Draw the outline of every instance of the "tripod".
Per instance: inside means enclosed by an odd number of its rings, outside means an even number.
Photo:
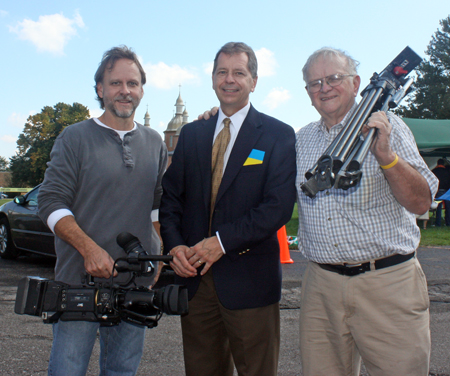
[[[361,166],[369,150],[375,134],[375,129],[371,129],[364,139],[361,131],[369,116],[376,111],[386,111],[397,106],[405,95],[409,94],[412,90],[413,79],[405,77],[423,60],[411,48],[407,47],[379,74],[374,73],[370,80],[370,84],[361,92],[362,99],[346,125],[339,133],[313,167],[304,174],[308,181],[301,185],[302,190],[309,198],[314,198],[318,192],[333,187],[346,190],[357,185],[361,179],[362,175]]]

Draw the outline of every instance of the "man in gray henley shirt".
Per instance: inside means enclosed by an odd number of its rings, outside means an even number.
[[[57,257],[55,269],[55,280],[74,285],[81,285],[81,275],[86,272],[97,278],[110,278],[115,258],[126,256],[125,252],[116,243],[117,234],[125,231],[137,236],[148,253],[158,254],[160,250],[160,240],[152,222],[156,222],[162,190],[161,179],[167,164],[167,149],[157,132],[134,122],[135,111],[143,95],[143,86],[146,81],[145,74],[134,52],[124,46],[113,48],[106,52],[95,75],[95,88],[103,113],[100,117],[87,120],[67,127],[56,140],[39,194],[40,216],[49,226],[55,234],[55,246]],[[102,326],[97,322],[59,320],[53,327],[53,342],[49,365],[49,375],[85,375],[98,330],[100,334],[100,367],[105,374],[134,375],[137,371],[143,350],[145,328],[122,322],[115,326]],[[149,286],[153,281],[141,279],[140,283]]]

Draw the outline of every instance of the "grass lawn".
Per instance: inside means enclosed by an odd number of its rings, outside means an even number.
[[[431,221],[428,221],[427,228],[425,231],[423,228],[422,220],[418,222],[421,230],[421,239],[420,246],[446,246],[450,248],[450,227],[443,226],[443,227],[431,227]],[[297,236],[298,224],[298,213],[297,204],[295,204],[293,214],[291,219],[286,225],[286,231],[288,236]],[[442,216],[444,219],[444,211]]]
[[[297,236],[298,226],[298,212],[297,203],[295,203],[295,204],[292,217],[290,221],[286,224],[286,231],[288,236]]]
[[[450,248],[450,227],[443,226],[441,227],[433,227],[428,223],[426,231],[422,227],[422,225],[419,221],[419,225],[421,230],[421,239],[420,246],[446,246]]]

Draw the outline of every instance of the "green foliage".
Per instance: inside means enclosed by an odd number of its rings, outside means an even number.
[[[78,103],[71,105],[59,102],[53,107],[48,106],[44,107],[40,113],[28,117],[27,122],[17,141],[18,153],[10,159],[10,169],[13,173],[12,184],[16,187],[32,187],[42,182],[47,165],[46,164],[50,159],[50,153],[57,136],[69,125],[85,120],[89,118],[89,112],[88,108]]]
[[[442,29],[435,32],[425,53],[430,57],[428,61],[423,61],[416,71],[418,75],[416,81],[415,86],[417,90],[407,102],[407,106],[400,106],[395,112],[400,116],[405,117],[423,119],[450,119],[450,15],[447,18],[440,21]]]
[[[0,171],[7,171],[8,169],[8,161],[5,157],[1,156],[0,157]]]

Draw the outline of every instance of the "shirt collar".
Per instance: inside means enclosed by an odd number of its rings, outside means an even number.
[[[116,132],[120,137],[123,140],[125,134],[126,134],[133,131],[137,128],[136,122],[134,122],[134,126],[133,129],[125,131],[120,131],[110,127],[107,125],[103,123],[97,118],[93,118],[94,121],[99,125],[105,128],[110,129]]]
[[[250,107],[250,102],[240,110],[231,116],[229,117],[224,114],[221,109],[220,107],[219,109],[219,113],[217,122],[216,129],[221,126],[222,123],[225,118],[230,118],[232,126],[238,131],[239,131],[249,111]]]

